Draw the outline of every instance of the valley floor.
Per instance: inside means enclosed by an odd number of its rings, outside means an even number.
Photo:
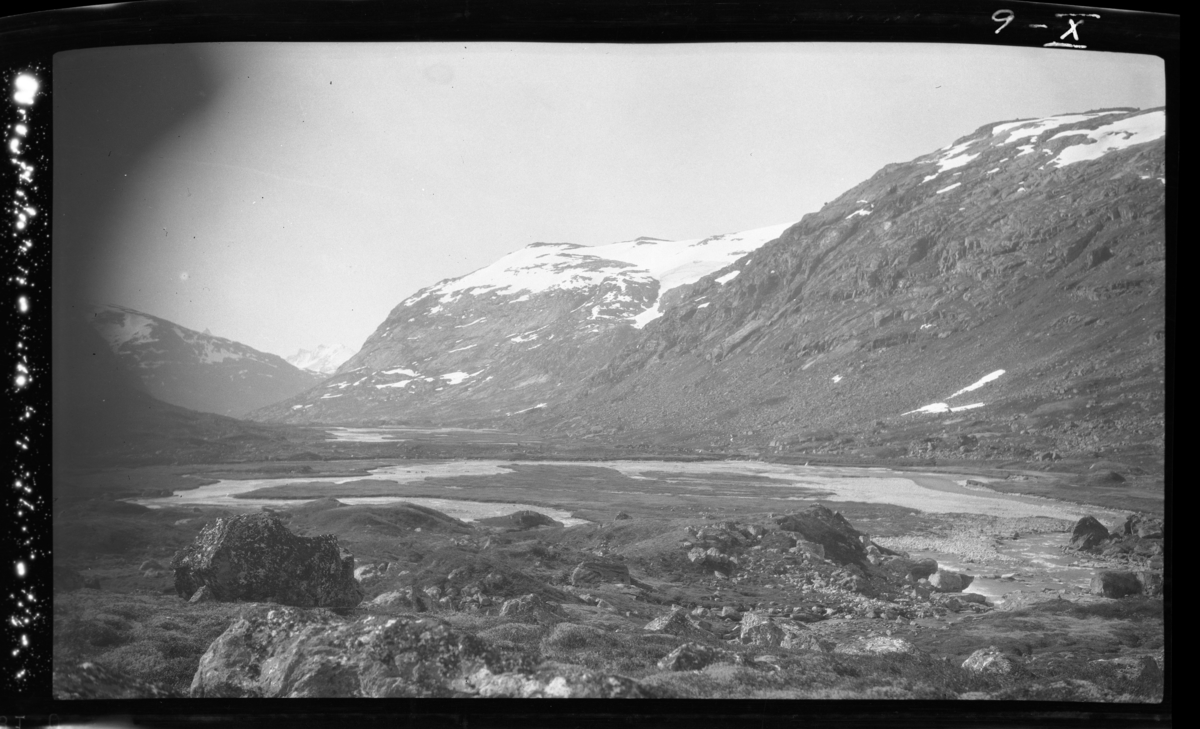
[[[1045,497],[1091,493],[1060,476],[973,466],[960,474],[736,461],[459,461],[374,458],[118,468],[74,473],[56,493],[55,568],[64,574],[55,594],[55,690],[64,698],[195,694],[201,657],[255,603],[189,602],[177,596],[170,559],[219,516],[270,510],[298,535],[333,534],[354,557],[365,599],[355,609],[319,618],[345,625],[372,615],[438,620],[450,630],[475,636],[499,652],[518,654],[535,677],[554,673],[581,696],[597,694],[576,674],[618,676],[631,695],[730,698],[955,698],[1130,702],[1163,700],[1166,635],[1163,596],[1113,599],[1090,594],[1089,582],[1096,569],[1163,569],[1162,556],[1064,553],[1074,521],[1090,513],[1111,527],[1129,512],[1163,513],[1151,487],[1102,490],[1099,507]],[[785,531],[785,516],[816,503],[838,512],[869,543],[870,563],[850,564]],[[891,552],[975,576],[965,591],[940,592],[924,581],[886,573]],[[491,507],[440,514],[388,498],[433,499]],[[962,667],[971,654],[994,647],[1010,670],[991,672]],[[750,627],[760,618],[792,638],[759,639]],[[549,607],[522,614],[509,604],[528,594]],[[521,510],[538,511],[551,519],[495,518]],[[101,679],[72,668],[88,661],[108,672]],[[616,573],[590,574],[581,564],[617,565]],[[497,695],[474,684],[447,695]],[[522,695],[543,695],[546,685],[529,678]],[[481,587],[483,574],[504,576]]]

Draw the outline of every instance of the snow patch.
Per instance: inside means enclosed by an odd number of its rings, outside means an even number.
[[[865,209],[857,210],[847,216],[847,219],[852,218],[859,215],[866,216],[871,214],[871,210],[863,208]]]
[[[455,385],[462,383],[464,381],[481,373],[483,369],[474,373],[458,372],[454,372],[442,375],[440,379],[446,380],[448,384]]]
[[[840,375],[836,375],[831,378],[831,380],[835,383],[841,382],[840,381],[844,378]]]
[[[473,348],[477,346],[477,344],[473,344],[457,348],[449,351],[446,353],[451,353],[460,351],[464,351]]]
[[[1161,110],[1126,118],[1091,130],[1079,130],[1063,132],[1052,137],[1052,139],[1069,136],[1082,135],[1093,141],[1070,146],[1064,149],[1051,161],[1060,167],[1079,162],[1097,159],[1109,152],[1157,140],[1165,136],[1166,128],[1165,115]]]
[[[1088,120],[1094,117],[1108,115],[1114,112],[1095,112],[1091,113],[1055,116],[1015,121],[998,125],[992,128],[992,137],[1007,133],[1006,138],[1000,144],[1008,144],[1020,139],[1040,136],[1044,132],[1059,127]]]
[[[723,285],[723,284],[727,283],[735,278],[740,274],[740,270],[734,270],[726,274],[715,279],[716,282]]]
[[[320,399],[330,399],[344,396],[340,393],[328,393],[323,395],[322,395]]]
[[[1005,373],[1005,370],[1001,369],[992,372],[986,375],[974,383],[963,388],[951,395],[948,399],[952,399],[964,393],[976,390],[988,383],[997,379]]]
[[[904,413],[904,415],[916,413],[938,413],[955,412],[983,407],[985,403],[975,403],[962,406],[952,407],[945,403],[935,403]]]
[[[413,380],[407,379],[392,383],[380,384],[375,385],[376,389],[387,388],[394,388],[403,387],[409,384]]]
[[[420,377],[419,373],[407,368],[396,368],[398,369],[387,370],[382,372],[382,374],[399,374],[406,375],[412,377]]]
[[[935,194],[941,194],[945,192],[949,191],[960,186],[962,183],[954,183],[946,187],[937,190]]]

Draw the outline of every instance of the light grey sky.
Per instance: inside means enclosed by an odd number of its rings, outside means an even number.
[[[486,44],[263,44],[185,45],[98,49],[58,54],[54,64],[55,306],[64,311],[77,299],[127,306],[284,356],[322,343],[359,347],[396,304],[422,287],[465,274],[531,242],[607,243],[647,235],[671,239],[694,238],[797,220],[888,164],[928,153],[990,122],[1117,106],[1152,107],[1166,103],[1162,67],[1158,58],[1074,51],[957,45],[824,44],[626,45]]]

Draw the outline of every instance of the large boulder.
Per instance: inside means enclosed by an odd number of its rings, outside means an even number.
[[[370,616],[354,621],[342,621],[327,611],[308,611],[285,607],[250,609],[211,644],[201,659],[189,692],[193,698],[330,698],[450,697],[473,694],[462,682],[483,668],[496,674],[529,669],[524,656],[503,654],[479,638],[455,630],[436,618]]]
[[[1148,596],[1157,596],[1162,594],[1163,590],[1164,577],[1163,573],[1154,571],[1144,570],[1136,572],[1136,576],[1141,587],[1142,594]]]
[[[421,612],[427,612],[433,609],[433,604],[429,597],[422,591],[410,586],[401,589],[382,593],[365,604],[370,607],[404,611]]]
[[[1091,581],[1090,590],[1093,594],[1102,595],[1109,598],[1119,598],[1127,596],[1140,594],[1143,590],[1142,584],[1135,573],[1127,571],[1102,570],[1095,573]]]
[[[737,640],[744,644],[767,648],[825,650],[833,648],[819,645],[809,630],[801,624],[786,620],[776,620],[761,612],[750,612],[742,617]]]
[[[323,607],[350,608],[362,602],[363,594],[354,576],[354,557],[340,549],[335,536],[302,537],[291,533],[279,518],[270,514],[260,513],[221,518],[204,529],[190,546],[176,554],[171,565],[175,573],[175,588],[178,595],[188,600],[200,587],[208,586],[213,599],[224,601],[265,601],[301,607]]]
[[[674,608],[667,614],[653,619],[642,628],[647,632],[662,633],[680,636],[688,636],[699,635],[705,632],[688,614],[684,608]]]
[[[929,585],[939,592],[948,593],[955,592],[953,593],[961,592],[967,588],[973,581],[974,577],[966,574],[943,570],[939,570],[928,577]]]
[[[1100,522],[1092,516],[1085,516],[1079,520],[1073,528],[1068,548],[1072,550],[1088,551],[1097,547],[1109,538],[1109,530]]]
[[[1114,537],[1136,537],[1142,539],[1162,539],[1164,535],[1164,522],[1157,518],[1136,514],[1131,514],[1111,532]]]
[[[800,535],[802,540],[822,546],[825,557],[841,564],[854,564],[865,567],[868,563],[866,550],[862,539],[864,535],[853,527],[841,514],[820,505],[815,505],[801,511],[785,514],[776,518],[775,522],[781,530]]]
[[[1009,675],[1020,672],[1020,666],[994,646],[984,649],[980,649],[972,653],[962,664],[962,668],[973,673],[982,674],[994,674]]]
[[[899,556],[882,555],[877,562],[878,566],[893,579],[915,581],[928,578],[939,570],[937,560],[930,558],[915,560]]]

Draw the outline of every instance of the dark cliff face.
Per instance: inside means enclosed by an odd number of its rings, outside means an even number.
[[[306,390],[321,380],[321,376],[294,367],[278,356],[259,351],[238,342],[194,331],[157,317],[130,309],[112,306],[95,306],[85,315],[93,328],[105,341],[123,371],[139,384],[139,388],[164,402],[197,411],[239,417],[255,409]]]
[[[652,441],[699,435],[715,443],[743,440],[764,444],[811,428],[868,426],[941,401],[990,373],[1005,370],[996,380],[946,403],[952,407],[983,402],[974,414],[1027,412],[1063,396],[1085,395],[1101,406],[1137,382],[1162,390],[1165,307],[1164,155],[1160,112],[1121,111],[1016,124],[988,125],[946,149],[905,164],[890,165],[750,255],[694,285],[588,383],[586,398],[545,413],[559,427],[633,433]],[[1161,429],[1161,399],[1144,414]],[[724,284],[717,281],[736,270],[737,276]]]

